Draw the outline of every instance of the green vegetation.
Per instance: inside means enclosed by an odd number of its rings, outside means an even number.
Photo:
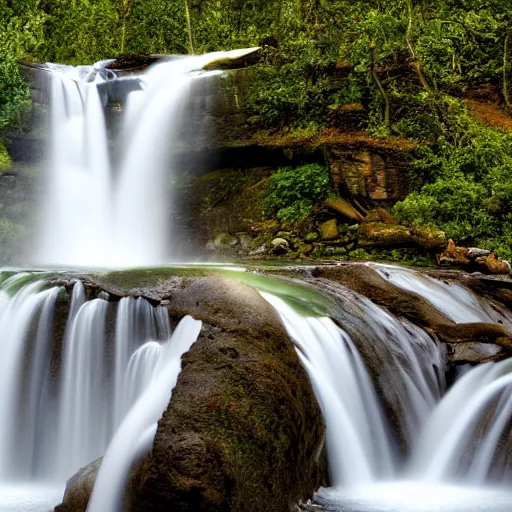
[[[268,184],[268,192],[264,203],[266,211],[269,215],[276,215],[278,219],[286,223],[296,223],[306,218],[312,211],[315,202],[326,198],[330,190],[330,174],[326,167],[316,164],[308,164],[294,168],[287,167],[278,169],[271,177]]]
[[[1,173],[9,168],[11,164],[11,159],[9,154],[4,144],[0,141],[0,173]]]
[[[496,250],[500,256],[512,257],[512,150],[511,125],[501,131],[478,122],[460,97],[490,100],[504,110],[512,108],[512,5],[509,0],[355,0],[57,0],[0,0],[0,132],[19,123],[29,97],[16,65],[17,58],[83,64],[125,53],[198,53],[267,43],[259,65],[254,67],[247,100],[254,127],[273,132],[278,130],[305,137],[323,128],[343,128],[343,112],[353,106],[365,114],[359,128],[376,137],[398,136],[419,142],[414,189],[406,199],[395,206],[395,214],[403,220],[440,227],[459,244],[478,244]],[[310,213],[313,204],[329,191],[327,171],[319,166],[306,166],[295,169],[281,169],[270,179],[266,210],[286,223],[298,222]],[[4,151],[0,146],[0,167],[7,165]]]
[[[408,221],[413,224],[436,225],[446,232],[447,236],[463,244],[474,244],[494,250],[502,257],[512,258],[512,132],[495,130],[483,125],[470,116],[462,103],[449,100],[457,106],[455,112],[446,111],[451,124],[447,133],[451,138],[451,142],[441,137],[435,146],[424,148],[422,157],[416,163],[417,168],[427,180],[427,184],[421,184],[403,201],[395,205],[394,212],[399,219]]]

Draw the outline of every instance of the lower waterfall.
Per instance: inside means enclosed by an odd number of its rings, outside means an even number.
[[[197,337],[202,323],[185,317],[172,332],[167,311],[161,306],[153,307],[145,299],[126,297],[115,304],[102,298],[87,300],[83,284],[76,280],[69,300],[64,287],[48,287],[43,275],[24,273],[3,273],[0,288],[0,362],[4,383],[0,392],[0,511],[28,510],[41,511],[43,502],[55,505],[62,495],[62,484],[79,469],[105,454],[111,441],[115,450],[115,432],[132,431],[133,447],[139,442],[138,424],[142,430],[156,432],[156,423],[166,407],[180,368],[180,356],[188,350]],[[151,448],[152,438],[146,437],[145,443],[141,444],[141,456]],[[102,503],[108,499],[99,485],[99,492]],[[108,474],[108,487],[113,490],[112,477]],[[118,477],[118,494],[122,489],[122,478]],[[131,460],[126,461],[125,468],[129,469]],[[108,472],[108,451],[105,465]]]
[[[512,473],[510,430],[512,422],[512,360],[482,364],[466,372],[445,395],[444,350],[434,337],[404,320],[399,320],[365,298],[330,282],[319,287],[329,290],[335,297],[336,310],[332,318],[300,314],[283,298],[261,291],[262,296],[275,308],[295,345],[299,356],[309,375],[326,423],[326,442],[332,487],[318,491],[316,501],[328,510],[362,512],[501,511],[510,510],[512,495],[502,484],[509,484]],[[426,296],[435,306],[457,312],[454,319],[461,321],[464,317],[474,321],[510,322],[511,316],[502,311],[497,312],[467,290],[457,285],[448,285],[404,269],[387,268],[379,271],[396,284]],[[386,343],[386,350],[381,348],[372,353],[373,365],[383,365],[379,372],[385,379],[382,385],[392,387],[391,394],[402,417],[402,423],[392,425],[384,410],[385,390],[378,393],[361,356],[368,348],[368,341],[373,344]],[[406,452],[397,450],[398,437],[407,437],[411,442]],[[365,332],[355,333],[357,344],[345,329],[356,332],[362,325]]]
[[[512,442],[509,434],[512,422],[512,359],[465,368],[450,387],[445,380],[447,357],[445,346],[431,333],[389,312],[346,287],[325,279],[316,279],[314,293],[327,298],[330,313],[321,312],[307,293],[304,299],[278,293],[283,281],[273,278],[273,290],[261,288],[260,294],[274,307],[296,347],[296,351],[309,376],[326,424],[326,441],[331,487],[318,490],[314,504],[304,504],[304,510],[326,510],[356,512],[504,512],[510,510],[512,495],[506,488],[512,477]],[[61,498],[64,482],[81,468],[103,457],[87,511],[92,512],[123,512],[123,492],[132,467],[151,451],[158,421],[167,406],[180,371],[181,359],[198,337],[202,323],[187,316],[172,329],[167,308],[140,297],[113,298],[95,288],[94,293],[78,279],[40,273],[0,273],[0,365],[4,380],[0,395],[0,511],[47,512]],[[387,267],[377,270],[396,285],[416,291],[441,310],[451,311],[454,319],[472,318],[507,325],[512,316],[461,287],[455,287],[407,270]]]

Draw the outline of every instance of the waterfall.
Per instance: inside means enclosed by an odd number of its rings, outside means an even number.
[[[444,351],[435,338],[407,321],[398,319],[367,299],[341,286],[325,280],[316,280],[317,287],[332,300],[332,318],[319,316],[312,307],[310,315],[295,310],[293,302],[261,290],[261,294],[276,310],[295,345],[300,359],[309,375],[326,423],[326,443],[332,487],[318,491],[316,501],[330,510],[424,512],[489,510],[503,512],[510,509],[512,495],[505,490],[492,488],[499,483],[511,484],[512,471],[510,427],[512,423],[512,360],[477,366],[463,374],[446,394],[443,376],[445,364]],[[498,311],[460,285],[449,285],[403,269],[379,268],[380,273],[396,285],[419,294],[456,320],[482,321],[509,324],[512,317],[504,311]],[[406,436],[409,445],[405,451],[395,449]]]
[[[181,356],[188,351],[199,335],[202,323],[186,316],[178,325],[169,341],[163,345],[157,356],[150,359],[155,365],[152,373],[142,394],[125,418],[115,435],[105,455],[97,477],[87,510],[91,512],[102,512],[106,510],[113,512],[122,511],[123,492],[129,473],[135,462],[139,460],[150,451],[157,428],[157,423],[168,405],[172,391],[176,384],[181,367]]]
[[[76,281],[70,298],[66,299],[66,291],[60,287],[50,287],[36,274],[18,273],[0,282],[0,369],[3,381],[0,390],[0,483],[49,482],[62,483],[79,469],[104,454],[117,429],[131,408],[155,380],[155,373],[160,367],[168,376],[169,366],[165,364],[173,362],[180,343],[193,342],[198,323],[190,319],[175,331],[172,338],[167,310],[161,306],[153,307],[143,298],[124,298],[116,304],[100,299],[86,300],[83,284]],[[57,324],[62,326],[62,332],[57,330]],[[67,315],[65,324],[61,317]]]
[[[201,118],[201,112],[194,112],[194,102],[190,99],[193,80],[214,74],[202,70],[206,65],[216,61],[234,59],[253,51],[245,49],[167,60],[150,66],[146,73],[131,79],[138,86],[129,88],[120,134],[119,148],[113,156],[109,150],[103,102],[112,83],[127,84],[128,78],[118,79],[112,71],[105,69],[106,60],[90,66],[71,66],[47,64],[52,77],[51,145],[42,206],[40,233],[35,260],[38,265],[104,267],[147,266],[161,264],[177,254],[179,247],[173,240],[173,225],[167,221],[175,201],[171,184],[176,178],[175,153],[189,147],[198,134],[193,132],[193,122]]]
[[[457,323],[487,322],[488,323],[503,323],[508,329],[512,330],[512,321],[509,313],[491,307],[486,301],[481,300],[468,290],[456,283],[445,283],[415,271],[398,267],[385,265],[373,265],[376,271],[385,279],[395,286],[414,293],[418,293],[444,314]]]

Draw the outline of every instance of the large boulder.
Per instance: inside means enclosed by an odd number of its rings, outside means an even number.
[[[170,297],[169,311],[173,317],[189,314],[203,321],[204,326],[199,339],[183,359],[183,368],[168,408],[159,423],[152,453],[133,479],[131,500],[133,512],[174,510],[201,512],[230,511],[287,512],[300,500],[309,497],[326,478],[326,467],[323,451],[324,425],[307,376],[300,364],[294,348],[272,307],[252,288],[244,284],[221,278],[194,279],[187,288]]]

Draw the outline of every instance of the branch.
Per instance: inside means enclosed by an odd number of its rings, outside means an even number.
[[[187,25],[189,40],[189,50],[192,55],[196,54],[195,53],[193,41],[192,30],[190,13],[189,9],[188,2],[187,0],[184,0],[185,4],[185,10]]]
[[[505,40],[504,46],[503,69],[503,94],[507,108],[512,108],[512,102],[508,87],[508,50],[510,39],[510,33],[507,33]]]
[[[382,85],[379,79],[375,69],[375,45],[373,42],[370,46],[370,58],[371,56],[370,70],[373,78],[383,98],[385,104],[385,108],[384,117],[386,127],[389,128],[390,126],[390,103],[389,98]]]

